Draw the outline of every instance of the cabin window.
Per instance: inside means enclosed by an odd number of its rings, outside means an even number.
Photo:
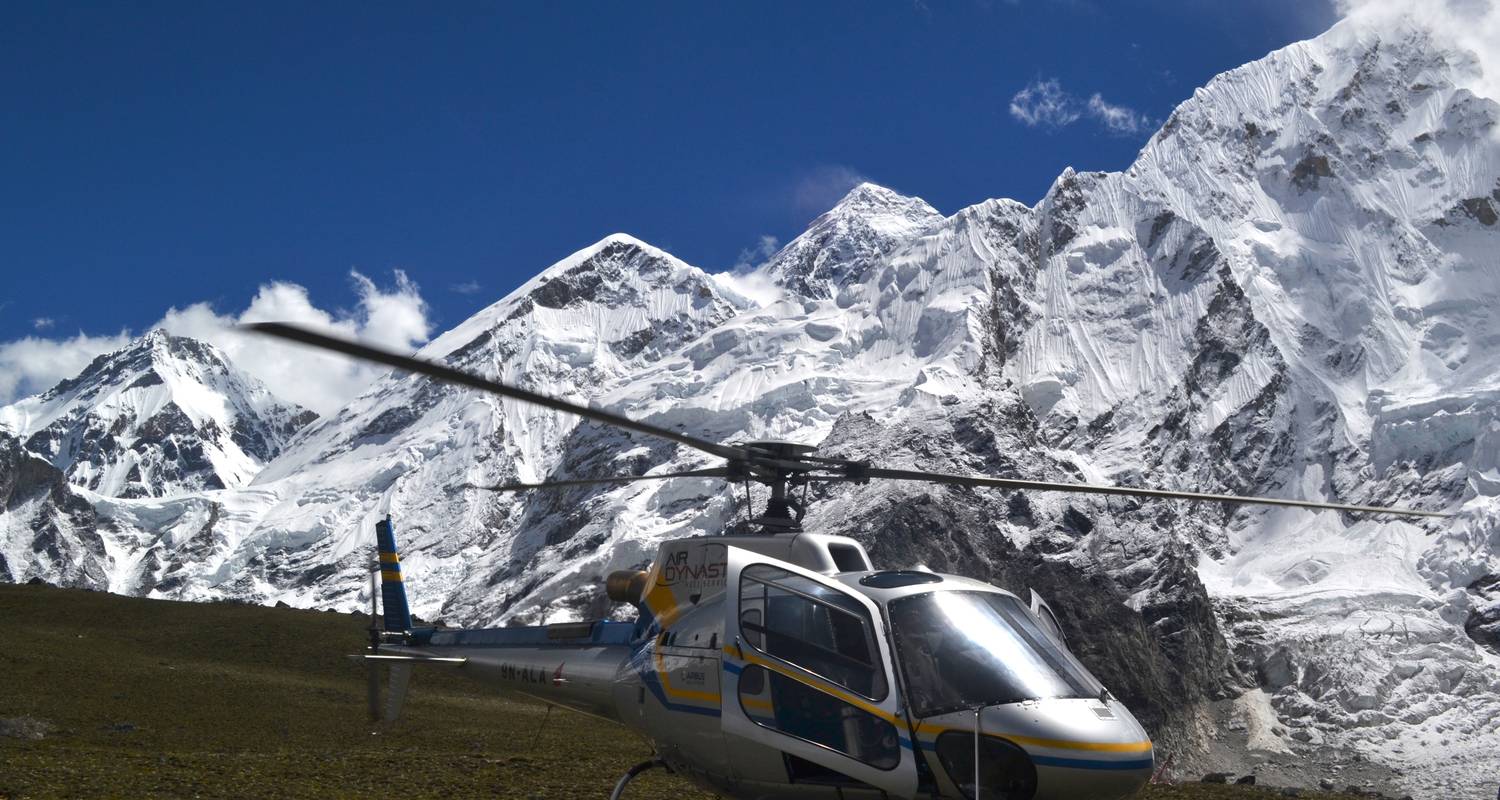
[[[873,624],[867,611],[855,598],[814,580],[768,565],[753,565],[742,571],[740,589],[740,625],[742,638],[756,649],[866,697],[879,700],[887,694],[887,685],[877,650]]]
[[[739,678],[739,700],[746,716],[759,725],[838,752],[880,769],[893,769],[900,762],[900,744],[896,727],[888,721],[793,678],[757,665],[748,665]]]

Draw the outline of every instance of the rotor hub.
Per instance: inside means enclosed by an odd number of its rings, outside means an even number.
[[[792,442],[782,441],[757,441],[744,444],[745,448],[776,459],[796,460],[817,451],[815,446]]]

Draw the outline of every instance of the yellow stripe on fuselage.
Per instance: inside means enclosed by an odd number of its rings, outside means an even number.
[[[1001,737],[1017,744],[1046,748],[1081,750],[1100,752],[1138,753],[1151,751],[1154,747],[1150,740],[1126,743],[1086,742],[1041,738],[1016,734],[992,732],[987,731],[984,735]],[[949,730],[964,733],[972,733],[972,726],[949,726],[926,723],[917,725],[919,734],[930,734],[934,737]]]
[[[1153,751],[1153,745],[1149,740],[1136,742],[1110,743],[1083,742],[1040,738],[1017,735],[1004,735],[1008,739],[1019,744],[1045,748],[1072,749],[1101,752],[1141,753]]]
[[[654,585],[642,600],[662,630],[666,630],[680,614],[673,591],[667,587]],[[675,699],[685,699],[711,703],[716,707],[721,706],[722,700],[721,693],[683,689],[672,686],[667,670],[663,662],[663,655],[660,649],[656,649],[653,654],[655,669],[660,683],[665,694]]]
[[[379,553],[379,562],[386,563],[399,563],[399,554],[394,552],[383,552]]]
[[[849,704],[899,726],[905,726],[905,721],[873,704],[835,686],[826,682],[811,680],[790,670],[776,662],[764,659],[751,652],[739,653],[734,647],[724,647],[724,653],[773,671],[825,693],[830,694]]]
[[[401,573],[397,570],[382,570],[381,572],[382,580],[386,581],[401,582],[402,580]]]
[[[760,657],[751,652],[739,653],[732,647],[724,647],[724,654],[761,666],[835,697],[899,727],[905,727],[906,721],[900,717],[825,682],[812,680],[772,661]],[[1152,751],[1154,745],[1149,741],[1117,743],[1085,742],[1042,738],[999,732],[985,732],[986,736],[1005,739],[1017,744],[1037,747],[1105,752],[1139,753]],[[931,723],[917,724],[918,733],[935,735],[951,730],[962,732],[972,732],[972,727],[948,726]]]
[[[744,707],[757,709],[774,713],[774,705],[772,701],[768,700],[751,697],[741,697],[740,702]]]
[[[659,648],[654,651],[655,665],[658,677],[664,691],[667,695],[677,698],[690,699],[702,702],[710,702],[716,707],[721,704],[721,693],[674,688],[671,684],[668,675],[668,671],[663,662],[663,655]]]

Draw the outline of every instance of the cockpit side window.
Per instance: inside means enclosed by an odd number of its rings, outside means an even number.
[[[765,564],[748,566],[741,574],[739,618],[742,638],[754,648],[870,699],[879,700],[886,696],[887,685],[875,641],[873,623],[865,608],[851,597],[818,582]]]

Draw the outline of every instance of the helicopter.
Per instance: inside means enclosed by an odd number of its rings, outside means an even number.
[[[376,523],[378,569],[371,572],[372,624],[366,662],[371,718],[394,721],[401,711],[414,667],[452,667],[513,698],[570,709],[629,728],[648,742],[655,755],[624,773],[609,797],[619,800],[634,777],[661,766],[720,796],[750,800],[969,798],[973,800],[1111,800],[1131,796],[1151,777],[1155,763],[1152,739],[1133,715],[1071,652],[1052,607],[1033,590],[1027,598],[970,578],[913,569],[878,569],[855,538],[802,530],[808,485],[894,480],[1013,490],[1080,493],[1327,509],[1351,513],[1447,517],[1436,511],[952,474],[882,467],[868,462],[816,456],[812,446],[786,442],[717,443],[481,377],[452,367],[283,323],[257,323],[247,329],[670,441],[721,459],[722,466],[666,473],[559,480],[482,488],[508,492],[679,478],[716,479],[769,486],[770,496],[752,531],[666,540],[647,569],[614,571],[605,581],[608,598],[637,608],[635,621],[596,620],[511,628],[443,629],[413,625],[391,518]],[[378,570],[384,614],[376,628],[375,577]],[[381,710],[380,667],[389,668],[387,701]]]

